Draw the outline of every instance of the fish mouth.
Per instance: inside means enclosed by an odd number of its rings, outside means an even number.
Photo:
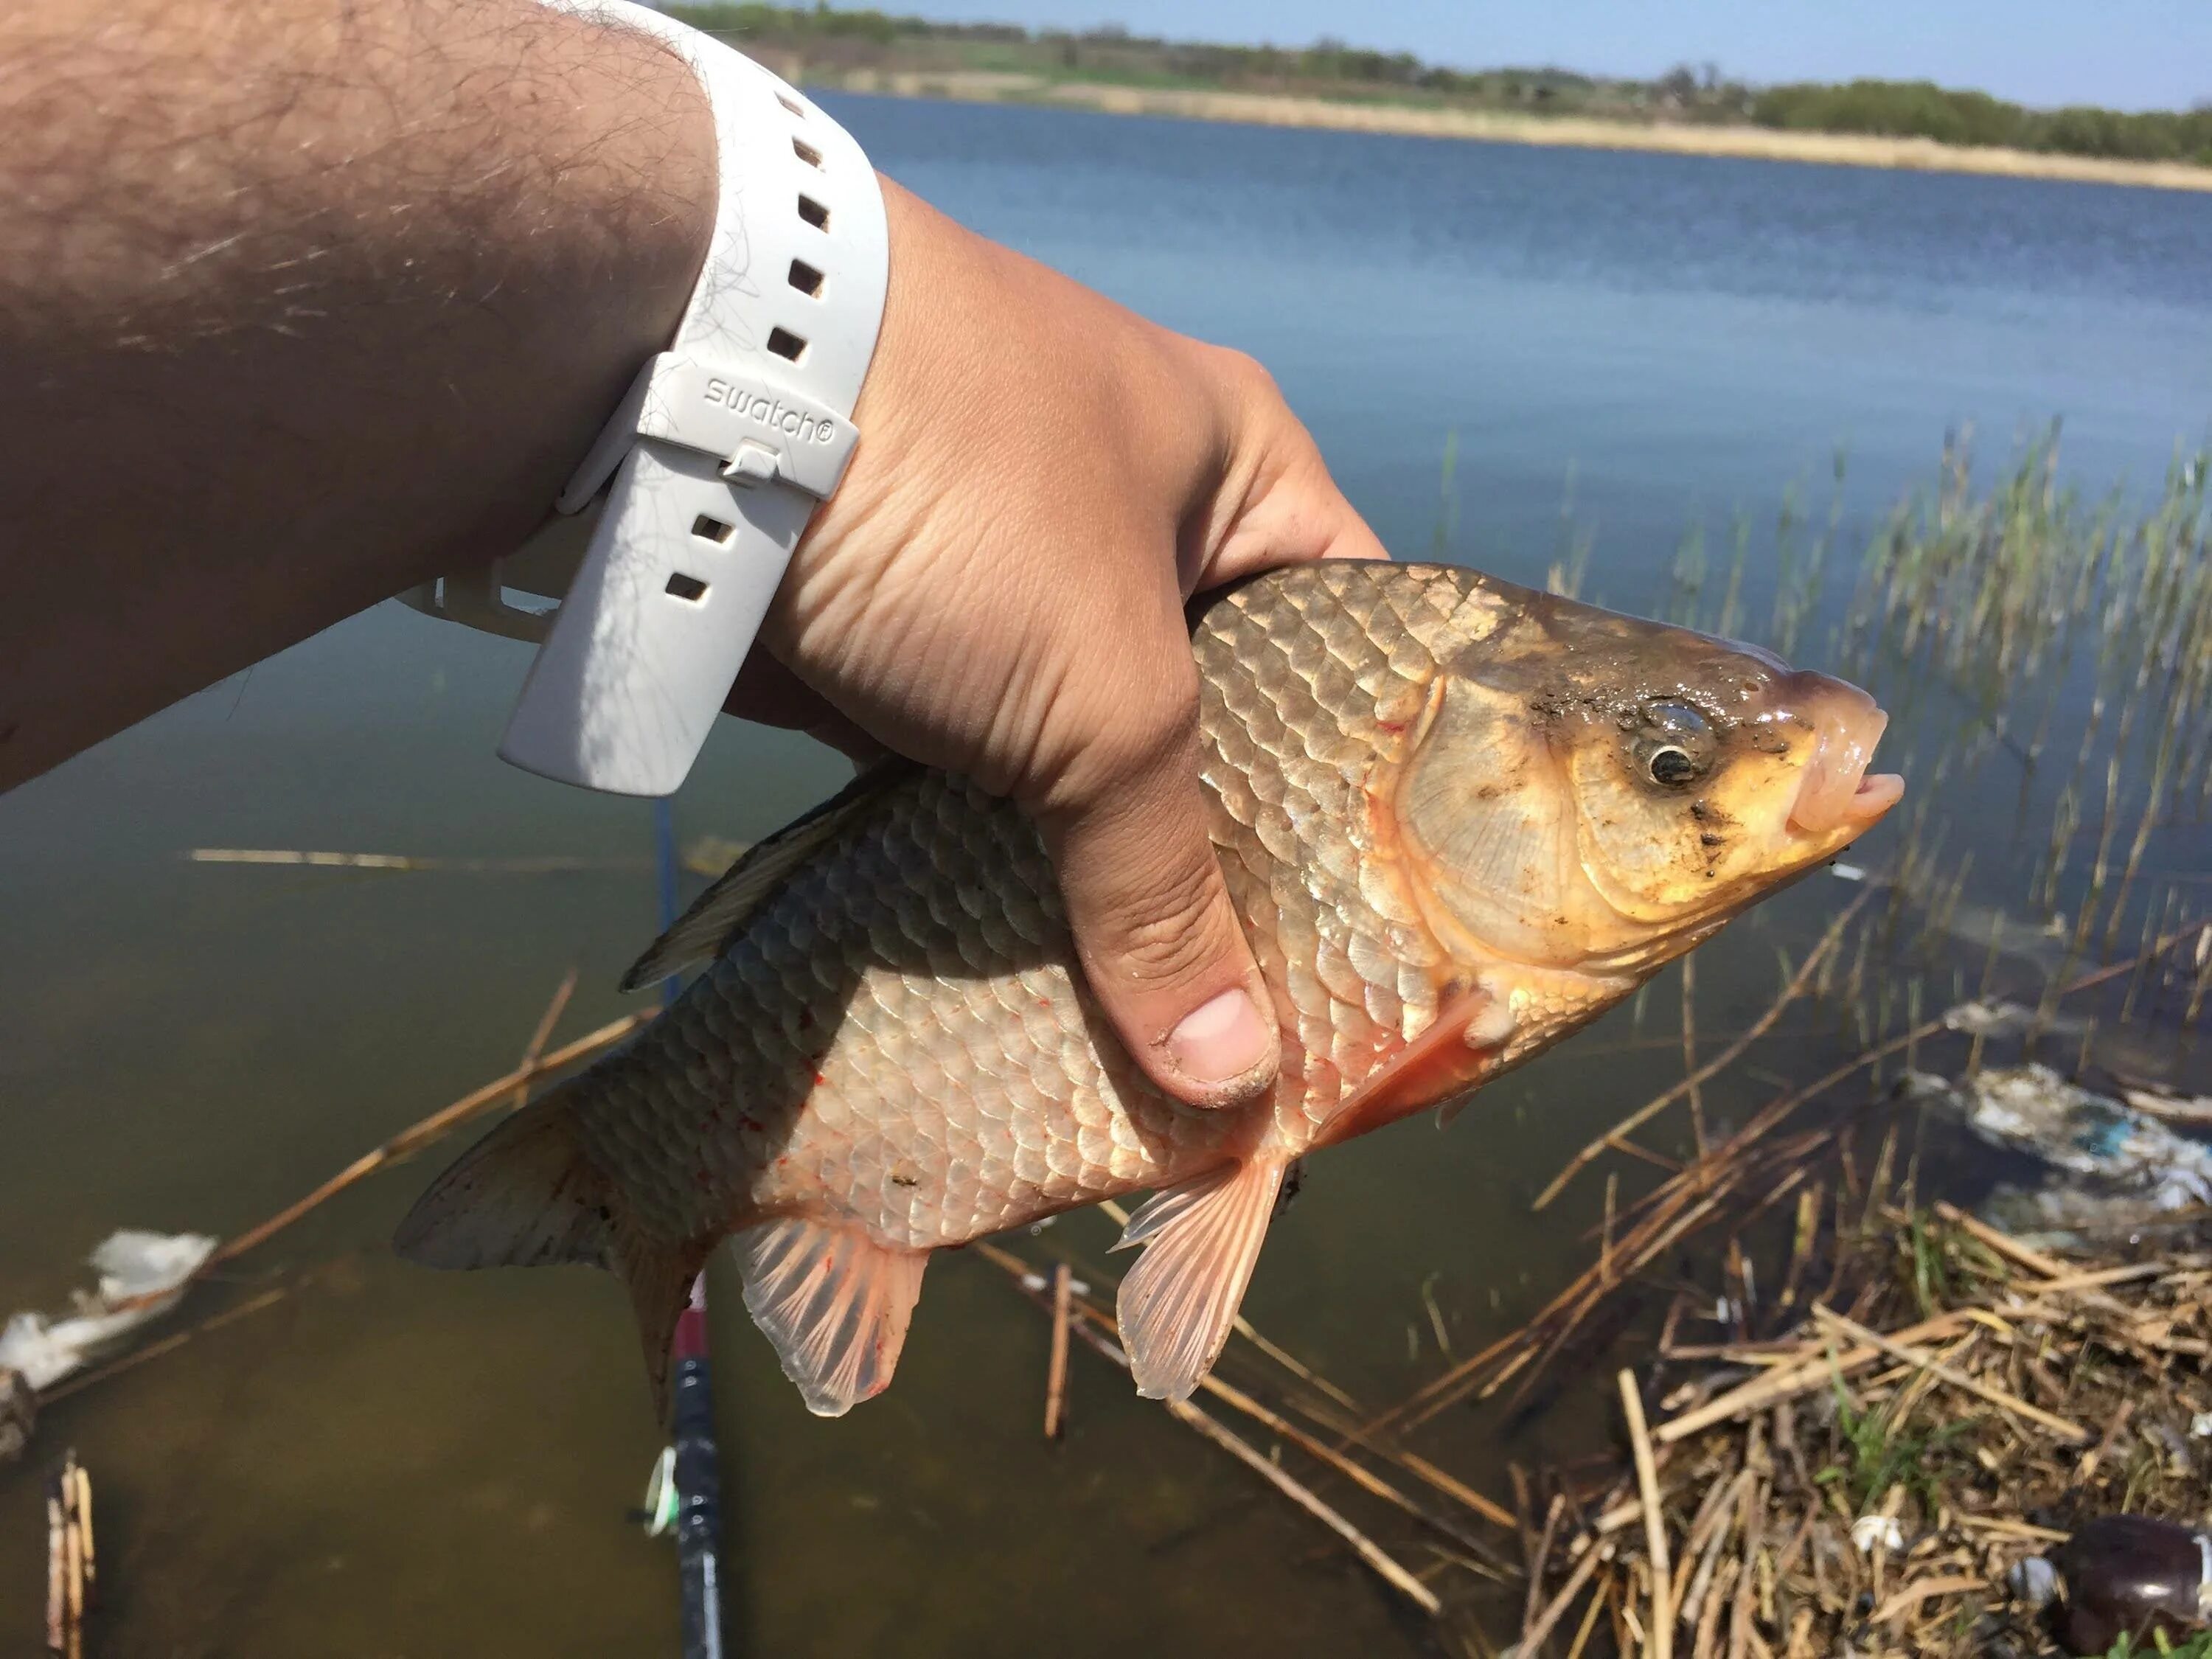
[[[1902,798],[1905,781],[1897,774],[1868,774],[1867,769],[1889,718],[1863,690],[1823,676],[1806,675],[1805,714],[1816,731],[1815,750],[1803,773],[1790,815],[1790,826],[1804,833],[1826,836],[1844,830],[1855,835],[1878,822]]]

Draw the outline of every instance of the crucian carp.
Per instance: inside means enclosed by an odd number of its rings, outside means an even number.
[[[1117,1043],[1081,976],[1051,866],[1028,817],[960,777],[898,763],[878,769],[742,859],[629,972],[633,988],[704,963],[672,1007],[630,1041],[495,1128],[438,1180],[400,1229],[402,1254],[435,1267],[587,1262],[611,1267],[629,1287],[657,1399],[686,1287],[721,1241],[732,1240],[750,1310],[814,1412],[835,1416],[890,1383],[931,1253],[1095,1201],[1149,1190],[1122,1241],[1144,1251],[1119,1289],[1120,1328],[1141,1394],[1187,1396],[1219,1353],[1259,1255],[1287,1169],[1310,1152],[1468,1095],[1572,1033],[1779,885],[1834,855],[1899,800],[1902,781],[1866,770],[1887,718],[1860,690],[1741,646],[1437,565],[1334,562],[1281,569],[1200,601],[1192,627],[1201,681],[1203,772],[1221,867],[1272,993],[1283,1046],[1273,1091],[1243,1109],[1197,1111],[1159,1094]]]

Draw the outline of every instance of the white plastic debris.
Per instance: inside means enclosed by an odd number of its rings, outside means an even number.
[[[1942,1018],[1945,1029],[1961,1035],[1987,1036],[2008,1035],[2027,1030],[2033,1019],[2033,1012],[2018,1003],[1990,999],[1976,999],[1946,1010]]]
[[[2212,1437],[2212,1413],[2198,1413],[2192,1417],[2190,1427],[2190,1433],[2192,1437],[2199,1438]]]
[[[1917,1073],[1907,1081],[1912,1095],[1956,1112],[1972,1133],[1986,1143],[2034,1158],[2047,1170],[2039,1185],[1999,1187],[1982,1206],[1984,1219],[2018,1235],[2063,1243],[2078,1237],[2122,1233],[2160,1218],[2212,1202],[2212,1149],[2122,1102],[2080,1088],[2045,1066],[2033,1064],[1985,1072],[1953,1083]]]
[[[167,1235],[125,1229],[112,1235],[94,1250],[88,1261],[99,1274],[96,1294],[76,1293],[76,1313],[55,1320],[34,1312],[18,1312],[0,1332],[0,1370],[17,1371],[34,1392],[42,1392],[88,1364],[103,1347],[175,1306],[185,1283],[216,1249],[217,1239],[197,1234]]]
[[[1863,882],[1866,878],[1867,872],[1864,868],[1851,864],[1838,861],[1828,866],[1831,874],[1836,878],[1852,883]]]
[[[2042,1556],[2030,1556],[2015,1564],[2006,1574],[2007,1585],[2014,1600],[2030,1609],[2039,1609],[2050,1604],[2057,1595],[2057,1574],[2052,1564]]]
[[[1893,1551],[1903,1548],[1904,1538],[1899,1522],[1892,1516],[1876,1514],[1860,1516],[1853,1524],[1850,1534],[1854,1547],[1863,1554],[1870,1554],[1877,1547]]]

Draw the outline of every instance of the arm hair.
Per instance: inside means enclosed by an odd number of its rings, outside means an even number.
[[[125,0],[93,5],[0,0],[0,790],[172,702],[433,574],[507,550],[531,530],[645,357],[666,343],[702,258],[714,209],[714,146],[704,100],[687,69],[651,40],[547,11],[531,0]]]

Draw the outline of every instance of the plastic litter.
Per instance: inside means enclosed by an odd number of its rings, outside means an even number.
[[[1863,1554],[1871,1554],[1877,1547],[1892,1551],[1901,1549],[1904,1544],[1903,1532],[1895,1517],[1877,1514],[1861,1516],[1852,1525],[1851,1536],[1853,1546]]]
[[[186,1281],[216,1249],[218,1241],[208,1236],[123,1230],[113,1233],[93,1251],[88,1261],[99,1275],[96,1292],[75,1292],[75,1312],[57,1319],[34,1312],[17,1312],[0,1332],[0,1372],[15,1372],[34,1393],[41,1393],[90,1363],[108,1344],[173,1308]]]
[[[0,1369],[0,1468],[20,1459],[30,1443],[36,1425],[37,1397],[25,1379],[12,1370]]]
[[[1954,1083],[1917,1072],[1907,1078],[1911,1094],[1958,1113],[1971,1133],[1991,1146],[2034,1158],[2051,1171],[2039,1185],[2000,1187],[1982,1206],[1984,1218],[2015,1234],[2068,1243],[2084,1235],[2108,1237],[2164,1216],[2212,1203],[2212,1148],[2177,1133],[2165,1123],[2121,1102],[2069,1083],[2046,1066],[2032,1064],[1982,1073]]]
[[[2032,1555],[2014,1564],[2006,1575],[2007,1588],[2014,1600],[2031,1609],[2041,1609],[2056,1600],[2059,1589],[2057,1571],[2047,1559]]]
[[[2150,1648],[2160,1637],[2179,1638],[2199,1628],[2212,1612],[2212,1536],[2152,1516],[2120,1514],[2096,1517],[2051,1552],[2049,1564],[2063,1584],[2065,1604],[2055,1623],[2055,1633],[2064,1650],[2075,1655],[2107,1654],[2124,1636],[2134,1648]]]

